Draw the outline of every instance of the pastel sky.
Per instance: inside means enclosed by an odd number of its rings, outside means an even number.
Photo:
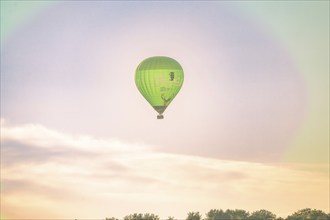
[[[184,219],[189,211],[199,211],[203,214],[214,208],[238,208],[248,210],[267,209],[283,217],[305,207],[329,210],[329,1],[268,1],[170,2],[64,1],[1,1],[1,210],[2,218],[89,218],[122,217],[137,212],[152,212],[163,218],[170,216]],[[134,82],[134,73],[138,64],[145,58],[159,55],[172,57],[181,64],[185,73],[185,81],[181,91],[165,112],[165,120],[156,120],[157,114],[138,92]]]

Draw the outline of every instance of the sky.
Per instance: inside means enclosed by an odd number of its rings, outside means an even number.
[[[191,210],[204,214],[211,209],[244,209],[251,212],[260,209],[267,209],[282,217],[307,207],[329,211],[329,1],[212,1],[208,2],[190,1],[186,2],[174,1],[163,2],[141,1],[1,1],[1,214],[3,219],[26,218],[98,218],[113,217],[120,218],[133,213],[154,213],[165,219],[170,215],[183,220]],[[152,56],[168,56],[177,60],[184,69],[185,79],[182,89],[165,112],[163,120],[156,120],[157,114],[137,90],[134,81],[135,69],[142,60]]]

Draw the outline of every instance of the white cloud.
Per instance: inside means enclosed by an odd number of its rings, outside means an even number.
[[[120,218],[135,212],[151,212],[160,215],[163,219],[170,215],[183,219],[188,211],[199,211],[203,214],[213,208],[241,208],[252,211],[261,208],[265,208],[281,215],[286,215],[301,208],[310,207],[326,210],[329,204],[328,176],[321,172],[314,172],[294,167],[235,161],[228,161],[198,157],[157,152],[153,151],[150,146],[110,139],[98,139],[91,136],[71,135],[52,130],[39,125],[28,124],[16,126],[8,125],[2,121],[1,137],[2,147],[2,209],[7,216],[13,218],[101,218],[114,216]]]

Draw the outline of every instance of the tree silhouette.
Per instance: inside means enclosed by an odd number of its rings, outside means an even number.
[[[227,209],[225,212],[221,209],[212,209],[206,213],[206,217],[203,220],[330,220],[330,213],[328,214],[320,210],[313,209],[309,208],[299,210],[285,218],[278,217],[277,219],[275,214],[267,210],[263,209],[255,211],[250,214],[246,211],[241,209],[234,209],[236,210]],[[140,213],[136,213],[134,214],[128,215],[123,218],[123,220],[160,220],[159,216],[154,214],[146,213],[144,214]],[[185,220],[202,220],[202,216],[199,212],[189,212]],[[165,220],[178,220],[171,216],[170,216]],[[119,220],[116,218],[112,217],[110,218],[105,218],[105,220]]]
[[[229,217],[222,209],[218,210],[220,209],[211,209],[207,214],[206,212],[206,216],[205,220],[220,220],[229,219]]]
[[[229,216],[229,219],[234,220],[241,220],[248,219],[249,215],[249,212],[248,212],[244,210],[238,209],[233,210],[228,209],[225,213]]]
[[[271,212],[267,210],[262,209],[257,211],[256,211],[251,214],[248,219],[253,220],[274,220],[276,219],[276,215]]]
[[[124,217],[124,220],[160,220],[159,216],[157,215],[146,213],[147,214],[138,213],[140,214],[135,213],[135,214],[128,215]]]
[[[328,215],[324,212],[320,210],[313,209],[307,208],[298,211],[287,217],[287,220],[330,220],[330,216]]]
[[[202,217],[200,213],[198,212],[189,212],[187,217],[186,220],[201,220],[201,216]]]
[[[225,211],[224,211],[221,209],[211,209],[207,214],[206,212],[206,216],[205,220],[241,220],[246,219],[249,217],[249,213],[247,211],[239,209],[235,209],[235,210],[228,209]]]

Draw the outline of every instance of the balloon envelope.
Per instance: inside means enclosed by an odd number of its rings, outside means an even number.
[[[137,68],[135,74],[135,82],[137,87],[140,92],[144,97],[150,104],[159,114],[156,118],[160,119],[164,118],[162,114],[178,93],[183,83],[184,79],[184,75],[183,70],[180,64],[175,60],[171,58],[162,56],[157,56],[148,58],[141,62]]]

